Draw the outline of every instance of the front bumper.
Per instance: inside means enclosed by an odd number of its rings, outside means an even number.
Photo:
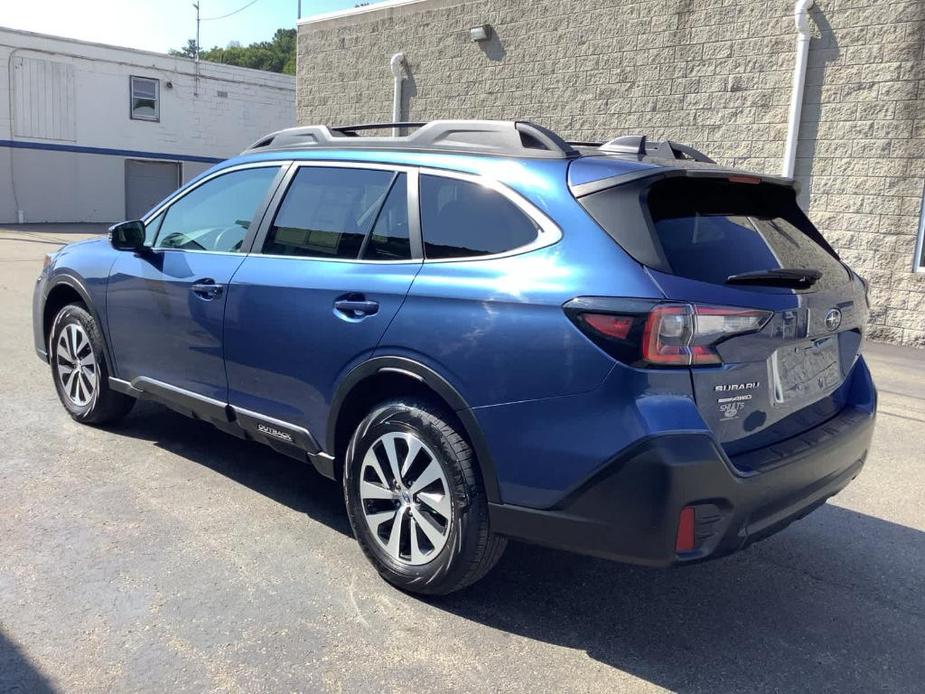
[[[820,506],[857,476],[864,463],[873,433],[874,408],[849,406],[833,419],[798,436],[775,445],[772,460],[764,452],[760,466],[753,461],[730,460],[708,434],[687,433],[656,435],[638,442],[620,454],[581,487],[551,509],[535,509],[501,504],[491,505],[491,528],[502,535],[581,553],[638,564],[658,566],[692,562],[725,555],[776,532]],[[680,511],[686,506],[696,507],[695,550],[677,554],[675,546]]]
[[[37,278],[33,292],[32,307],[34,349],[37,356],[43,361],[47,363],[49,359],[45,343],[44,328],[44,309],[47,279],[45,270]]]

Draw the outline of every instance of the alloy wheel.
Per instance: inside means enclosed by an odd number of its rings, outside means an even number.
[[[364,517],[369,528],[379,545],[394,560],[407,565],[423,565],[437,557],[445,545],[450,531],[453,514],[448,482],[442,467],[431,449],[414,434],[402,432],[390,432],[379,437],[367,450],[362,463],[359,479],[359,491]]]
[[[98,369],[93,349],[87,334],[80,324],[74,322],[65,325],[58,338],[55,355],[58,378],[64,392],[69,401],[77,407],[83,407],[92,401],[97,389],[98,381]]]

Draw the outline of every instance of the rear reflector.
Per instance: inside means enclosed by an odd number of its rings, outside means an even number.
[[[676,552],[687,552],[692,551],[695,547],[695,524],[696,518],[694,506],[686,506],[680,511],[679,521],[676,539]]]

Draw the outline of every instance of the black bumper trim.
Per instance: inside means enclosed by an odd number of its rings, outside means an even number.
[[[545,510],[490,503],[490,515],[493,531],[511,538],[631,563],[658,566],[692,562],[725,555],[776,532],[820,506],[858,475],[865,461],[873,429],[874,415],[852,408],[842,414],[852,425],[841,428],[838,436],[821,437],[814,446],[802,449],[767,471],[744,474],[737,470],[708,434],[673,434],[645,439],[624,452],[557,506]],[[697,547],[680,555],[675,550],[675,538],[680,510],[689,504],[697,508]]]

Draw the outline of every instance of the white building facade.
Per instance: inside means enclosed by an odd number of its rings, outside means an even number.
[[[166,55],[0,28],[0,223],[63,222],[110,222],[137,217],[180,185],[218,161],[233,156],[268,132],[295,125],[295,82],[292,76],[203,62]]]

